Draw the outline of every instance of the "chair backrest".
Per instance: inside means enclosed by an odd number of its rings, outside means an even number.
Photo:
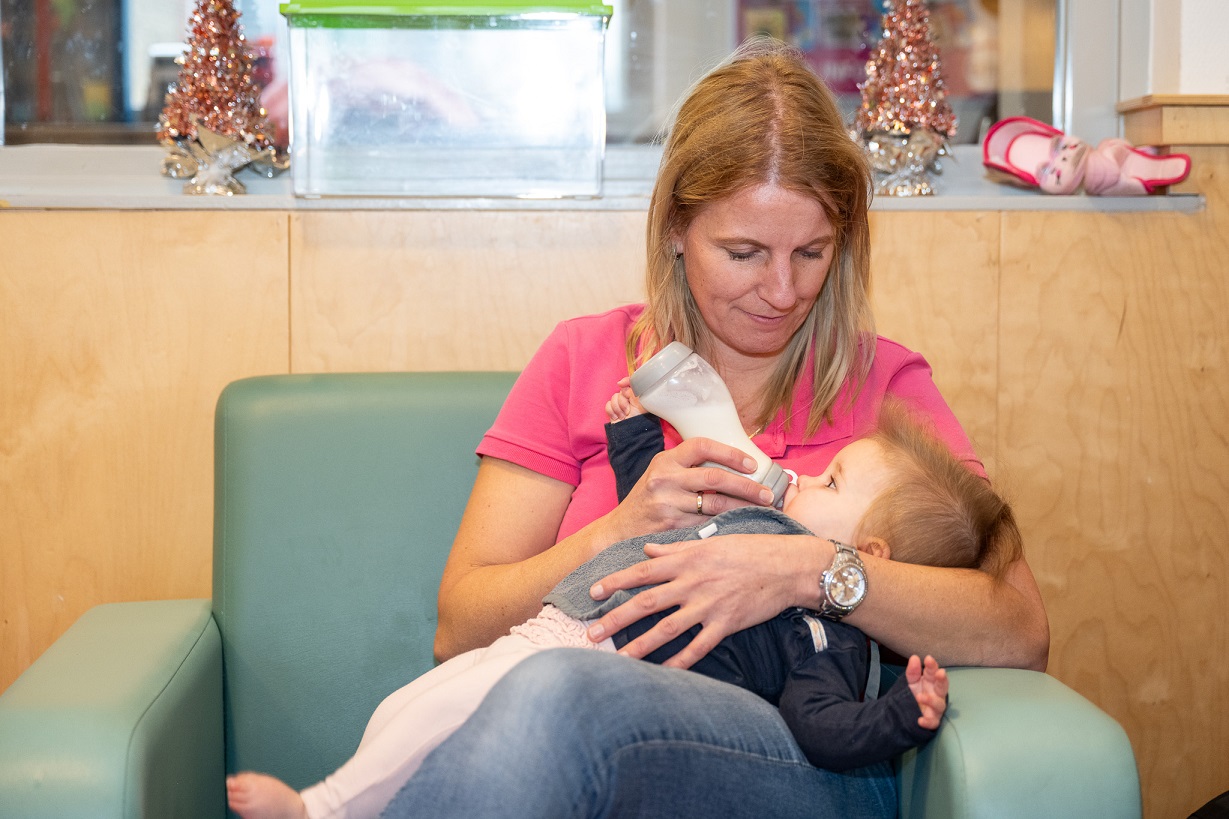
[[[229,384],[218,401],[216,424],[213,611],[223,637],[227,770],[263,770],[299,789],[320,779],[354,753],[369,715],[384,696],[431,667],[437,591],[443,566],[477,471],[476,444],[494,418],[515,377],[514,373],[387,373],[257,377]]]

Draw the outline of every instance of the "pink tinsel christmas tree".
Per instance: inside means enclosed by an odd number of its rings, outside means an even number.
[[[157,138],[173,150],[163,163],[163,173],[174,178],[189,178],[185,192],[229,194],[244,193],[244,186],[232,177],[233,172],[253,162],[267,177],[286,167],[284,159],[277,157],[273,148],[273,131],[260,104],[260,89],[253,77],[253,56],[244,36],[232,0],[198,0],[189,22],[188,38],[177,81],[168,91],[158,125]]]
[[[933,193],[929,173],[938,171],[937,158],[946,152],[947,140],[956,133],[956,118],[947,100],[938,50],[931,39],[929,13],[925,0],[889,0],[888,8],[883,16],[881,37],[867,62],[866,81],[861,85],[862,101],[855,120],[856,134],[868,151],[875,174],[876,193],[890,195],[927,195]]]

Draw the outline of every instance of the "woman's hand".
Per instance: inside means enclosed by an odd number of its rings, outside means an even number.
[[[663,665],[689,668],[728,635],[769,619],[803,599],[801,584],[808,582],[818,590],[817,579],[833,556],[833,546],[819,539],[795,535],[729,535],[666,545],[648,545],[645,550],[650,559],[607,576],[594,585],[590,595],[600,600],[619,590],[652,585],[606,615],[590,628],[589,638],[598,641],[647,616],[677,606],[677,610],[619,650],[624,655],[641,658],[698,624],[702,629],[689,645]]]
[[[772,492],[745,476],[756,469],[756,461],[737,449],[708,438],[692,438],[656,455],[643,475],[624,500],[608,517],[621,539],[658,531],[693,526],[707,518],[737,507],[752,505],[770,505],[773,501]],[[705,463],[723,464],[744,474],[737,474]]]

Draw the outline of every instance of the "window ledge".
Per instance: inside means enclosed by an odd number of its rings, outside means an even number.
[[[102,146],[39,144],[0,147],[0,208],[75,210],[194,210],[215,209],[313,211],[318,210],[646,210],[661,149],[653,146],[612,146],[607,149],[604,195],[594,199],[534,200],[483,198],[366,198],[352,197],[298,198],[293,195],[289,173],[270,180],[245,170],[237,175],[249,192],[236,197],[183,195],[182,182],[162,176],[158,170],[166,150],[159,146]],[[1204,208],[1204,197],[1197,194],[1133,197],[1050,196],[990,180],[982,167],[979,145],[955,146],[935,181],[938,194],[925,197],[876,197],[872,209],[882,211],[1073,211],[1116,212],[1163,211],[1193,212]]]

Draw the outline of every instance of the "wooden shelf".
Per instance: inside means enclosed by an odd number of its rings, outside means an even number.
[[[1130,142],[1137,145],[1170,146],[1229,145],[1229,95],[1150,95],[1118,103],[1117,110],[1124,117],[1124,137]]]

